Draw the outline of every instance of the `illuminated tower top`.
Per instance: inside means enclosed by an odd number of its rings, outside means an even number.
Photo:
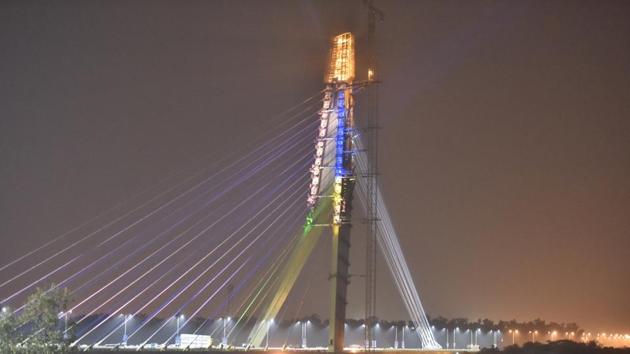
[[[355,42],[353,34],[348,32],[333,37],[330,54],[330,58],[327,71],[324,80],[327,83],[337,81],[341,81],[351,83],[355,76]]]

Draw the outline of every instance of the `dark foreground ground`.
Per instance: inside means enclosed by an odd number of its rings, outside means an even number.
[[[299,351],[292,351],[288,350],[284,351],[248,351],[242,350],[230,351],[208,350],[173,351],[163,351],[142,351],[141,352],[133,351],[133,352],[147,354],[170,354],[195,353],[230,354],[228,353],[241,354],[305,354],[314,353],[324,354],[329,352],[323,351],[315,351],[311,350]],[[369,352],[361,351],[344,351],[343,354],[421,354],[454,354],[456,351],[430,350],[425,351],[415,350],[400,350],[396,351],[392,350],[380,350],[378,351],[373,351]],[[89,353],[105,354],[120,353],[133,353],[130,351],[98,351],[89,351]],[[469,353],[469,351],[464,351],[461,353]]]
[[[579,343],[568,341],[557,341],[549,343],[527,343],[522,346],[509,346],[501,350],[497,349],[483,349],[479,353],[487,354],[492,353],[515,354],[630,354],[630,348],[622,348],[600,347],[596,342],[586,343]],[[386,354],[452,354],[456,352],[452,351],[431,351],[409,350],[387,350],[383,351],[370,352],[375,353]],[[313,351],[270,351],[266,352],[262,351],[235,351],[232,353],[253,354],[260,354],[264,353],[275,354],[303,354],[311,352],[318,353]],[[144,351],[140,353],[150,354],[182,353],[182,351]],[[90,351],[90,353],[106,354],[119,353],[130,353],[130,351]],[[189,352],[206,353],[225,354],[225,351],[211,350],[207,351],[191,351]],[[352,354],[367,354],[364,352],[352,352]]]
[[[559,341],[548,343],[527,343],[522,346],[509,346],[501,350],[497,349],[482,349],[479,353],[487,354],[492,353],[515,354],[630,354],[630,348],[620,348],[602,347],[595,343],[579,343],[568,341]],[[390,354],[452,354],[456,351],[432,351],[410,350],[387,350],[371,352],[369,353]],[[252,354],[260,354],[264,353],[275,354],[292,354],[319,353],[314,351],[270,351],[266,352],[262,351],[234,351],[231,353]],[[141,353],[149,354],[182,353],[182,351],[142,351]],[[130,351],[90,351],[90,353],[106,354],[119,353],[130,353]],[[206,353],[225,354],[225,351],[211,350],[207,351],[191,351],[189,352]],[[365,352],[352,352],[352,354],[368,354]]]
[[[623,348],[601,347],[596,342],[584,343],[580,343],[569,341],[555,341],[557,342],[543,343],[527,343],[522,346],[510,346],[506,347],[501,350],[491,349],[485,349],[480,351],[480,353],[525,354],[630,354],[630,347]]]

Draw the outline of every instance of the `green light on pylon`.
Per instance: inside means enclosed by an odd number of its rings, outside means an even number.
[[[312,209],[308,212],[304,226],[303,235],[307,235],[312,229],[314,225],[316,219],[326,210],[330,207],[331,202],[328,200],[322,200],[316,207]],[[327,192],[330,192],[330,186],[327,190]]]
[[[304,235],[308,234],[312,228],[313,226],[314,218],[313,213],[314,215],[313,210],[310,210],[306,217],[306,221],[304,227]]]

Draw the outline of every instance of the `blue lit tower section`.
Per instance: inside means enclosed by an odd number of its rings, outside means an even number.
[[[352,131],[353,127],[352,112],[352,93],[351,86],[347,83],[342,82],[337,84],[336,98],[335,102],[337,125],[335,140],[335,165],[334,170],[332,224],[332,244],[330,302],[331,310],[329,332],[329,351],[339,353],[343,348],[345,315],[346,309],[347,287],[349,283],[349,258],[352,202],[354,182],[352,155]]]
[[[347,213],[348,199],[352,195],[347,195],[348,183],[353,181],[352,166],[352,142],[351,138],[352,124],[351,91],[345,87],[345,84],[341,84],[337,93],[336,103],[337,125],[335,141],[335,163],[334,176],[333,199],[333,225],[338,226],[345,222],[349,221],[349,214]]]

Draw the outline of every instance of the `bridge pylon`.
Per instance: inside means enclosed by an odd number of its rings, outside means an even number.
[[[330,279],[330,305],[329,336],[328,351],[333,352],[342,352],[344,345],[344,328],[346,316],[347,294],[347,289],[349,282],[349,259],[352,201],[355,180],[353,170],[353,164],[352,147],[354,123],[353,116],[353,99],[352,84],[355,74],[355,39],[351,33],[343,33],[332,39],[328,70],[325,77],[332,97],[333,124],[335,128],[334,145],[330,146],[329,150],[334,152],[334,175],[332,193],[332,250]]]

